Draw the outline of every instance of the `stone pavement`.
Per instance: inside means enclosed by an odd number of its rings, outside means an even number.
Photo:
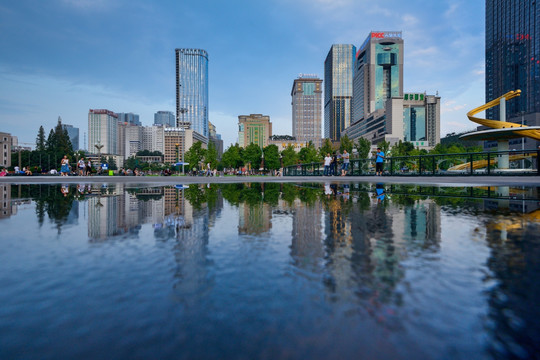
[[[370,183],[407,184],[450,186],[540,186],[540,176],[447,176],[443,177],[431,176],[416,177],[396,176],[348,176],[344,177],[336,176],[327,177],[321,176],[288,176],[284,177],[262,176],[236,176],[214,177],[180,176],[88,176],[73,176],[69,177],[51,176],[9,176],[0,178],[0,184],[55,184],[60,183],[64,184],[93,183],[120,183],[163,185],[209,183],[281,182],[285,183],[308,182],[318,182],[347,183],[353,182]]]

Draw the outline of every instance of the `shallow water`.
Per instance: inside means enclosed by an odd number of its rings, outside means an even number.
[[[540,353],[540,225],[538,188],[485,187],[481,188],[447,188],[378,184],[282,184],[268,183],[152,187],[132,185],[0,185],[0,359],[118,358],[197,359],[214,358],[263,359],[288,358],[471,359],[534,358]]]

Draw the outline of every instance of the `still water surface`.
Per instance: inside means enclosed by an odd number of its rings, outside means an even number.
[[[0,359],[118,358],[190,359],[223,358],[254,359],[359,359],[493,359],[538,357],[540,352],[540,205],[537,188],[447,188],[378,184],[223,184],[158,187],[116,184],[44,185],[0,185]]]

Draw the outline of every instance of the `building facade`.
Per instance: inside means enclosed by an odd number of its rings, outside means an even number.
[[[322,80],[315,75],[301,74],[298,78],[294,80],[291,93],[292,99],[292,134],[297,140],[306,143],[310,141],[318,148],[321,144],[321,130],[322,108]]]
[[[187,49],[176,49],[176,115],[177,127],[179,122],[189,122],[192,129],[205,137],[208,137],[208,55],[205,50],[197,49]]]
[[[155,125],[151,126],[142,127],[142,150],[157,151],[164,153],[164,132],[165,126],[161,125]]]
[[[239,121],[238,125],[239,127],[239,136],[238,134],[239,146],[244,148],[248,146],[253,142],[262,148],[267,147],[269,138],[272,134],[272,124],[269,116],[260,114],[251,114],[249,115],[241,115],[238,117]]]
[[[402,130],[400,125],[395,126],[387,121],[386,111],[388,107],[392,107],[392,104],[387,104],[392,98],[401,99],[403,95],[403,46],[402,33],[398,31],[374,31],[369,33],[366,39],[356,53],[354,78],[353,83],[353,118],[352,123],[357,127],[361,128],[360,135],[373,142],[377,142],[391,138],[400,138]]]
[[[11,153],[12,149],[13,141],[11,134],[2,132],[0,132],[0,167],[6,168],[11,166]]]
[[[164,162],[167,163],[172,164],[182,160],[182,154],[189,150],[193,144],[200,140],[203,148],[207,148],[208,138],[203,136],[192,129],[176,128],[164,128]]]
[[[384,109],[378,109],[367,117],[364,121],[359,121],[354,123],[342,133],[355,141],[362,137],[376,143],[383,140],[388,141],[392,145],[400,141],[405,141],[410,142],[417,148],[429,150],[436,146],[440,141],[440,106],[441,100],[439,96],[422,93],[407,93],[400,97],[393,97],[386,100]],[[382,124],[371,129],[370,124]],[[385,133],[379,132],[380,128],[384,129]],[[387,129],[391,129],[391,133],[386,133]]]
[[[88,130],[89,134],[88,139],[88,148],[90,152],[105,154],[118,154],[117,144],[118,140],[118,117],[116,113],[105,109],[90,109],[88,116]]]
[[[486,0],[485,5],[486,13],[485,68],[486,74],[485,79],[486,103],[512,90],[521,90],[521,96],[517,97],[506,103],[506,111],[507,121],[523,124],[529,126],[540,126],[540,5],[534,0],[507,1],[503,0]],[[510,140],[510,149],[537,149],[540,142],[527,138]],[[500,119],[499,106],[486,110],[486,118],[491,119]],[[484,148],[492,148],[497,146],[496,142],[485,141]]]
[[[176,125],[176,121],[175,117],[173,113],[169,111],[159,111],[154,114],[154,125],[162,125],[166,127],[175,127]]]
[[[217,133],[216,128],[216,126],[210,122],[209,123],[209,141],[213,143],[217,153],[217,157],[220,161],[223,154],[223,140],[221,139],[221,135]]]
[[[333,44],[326,58],[324,65],[324,137],[336,142],[340,139],[341,133],[344,129],[350,126],[352,115],[353,82],[354,60],[356,49],[354,45],[348,44]]]

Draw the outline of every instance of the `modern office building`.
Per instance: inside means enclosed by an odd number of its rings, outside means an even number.
[[[118,155],[122,156],[126,159],[130,157],[135,156],[138,151],[143,150],[143,145],[142,147],[143,140],[142,131],[142,127],[132,123],[124,122],[118,122],[118,144],[117,148],[118,152]]]
[[[306,143],[310,141],[318,148],[321,144],[321,130],[322,108],[322,80],[315,75],[307,74],[301,74],[298,78],[294,80],[291,93],[292,99],[292,134],[298,141]]]
[[[118,138],[118,117],[116,113],[105,109],[90,109],[88,116],[88,130],[89,134],[88,139],[88,148],[90,152],[105,154],[118,154],[117,146]]]
[[[163,125],[154,125],[152,126],[142,127],[142,150],[157,151],[164,153],[164,129],[167,128]]]
[[[356,49],[354,45],[348,44],[333,44],[326,58],[324,66],[324,137],[334,141],[338,141],[343,130],[351,125],[352,113],[353,81],[354,62]]]
[[[71,125],[63,124],[62,125],[63,129],[67,131],[69,137],[72,145],[72,149],[75,151],[79,150],[79,128],[77,128]],[[59,121],[61,121],[61,119],[59,116]]]
[[[356,54],[353,90],[354,95],[352,124],[361,128],[359,135],[375,143],[383,140],[398,139],[402,137],[402,124],[387,121],[385,116],[388,106],[387,102],[393,98],[403,99],[403,46],[402,33],[397,31],[371,31]]]
[[[141,126],[141,123],[139,119],[139,115],[138,114],[130,113],[117,113],[118,117],[118,121],[124,123],[129,123],[135,125]]]
[[[180,128],[179,123],[187,122],[191,124],[191,129],[208,138],[208,55],[205,50],[197,49],[187,49],[176,49],[176,126]]]
[[[540,126],[540,4],[535,0],[506,1],[500,0],[486,0],[485,4],[486,12],[485,69],[486,73],[485,80],[486,102],[491,101],[509,91],[517,89],[521,90],[521,96],[506,102],[506,111],[507,121],[523,124],[529,126]],[[536,149],[540,142],[526,138],[510,140],[510,149]],[[486,119],[500,119],[499,106],[486,110]],[[497,146],[495,142],[486,141],[484,146],[488,148]]]
[[[154,125],[162,125],[166,127],[175,127],[176,125],[176,121],[175,117],[173,113],[169,111],[158,111],[158,112],[154,114]]]
[[[239,134],[238,138],[239,142],[239,146],[246,148],[248,146],[253,142],[262,148],[267,147],[269,138],[272,134],[272,124],[269,116],[260,114],[251,114],[249,115],[241,115],[238,117],[239,121]]]

